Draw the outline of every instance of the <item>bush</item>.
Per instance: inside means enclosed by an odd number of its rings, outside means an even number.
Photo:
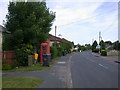
[[[62,56],[62,53],[64,49],[62,48],[64,47],[57,47],[58,55],[58,56]]]
[[[2,70],[9,70],[13,68],[12,65],[8,64],[2,64]]]
[[[73,52],[77,52],[77,50],[73,50]]]
[[[56,47],[51,46],[50,48],[51,56],[52,59],[56,57],[57,57],[58,53],[58,51]]]
[[[95,49],[93,50],[92,51],[92,52],[99,53],[99,49]]]
[[[25,44],[20,45],[18,48],[17,46],[16,53],[16,59],[19,64],[19,66],[27,66],[28,64],[28,55],[32,55],[34,53],[33,50],[34,52],[32,45],[26,44],[28,45]]]
[[[106,50],[102,50],[101,53],[102,56],[107,56],[107,51]]]

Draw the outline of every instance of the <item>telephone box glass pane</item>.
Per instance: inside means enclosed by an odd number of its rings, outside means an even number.
[[[46,47],[43,47],[43,54],[46,54]]]

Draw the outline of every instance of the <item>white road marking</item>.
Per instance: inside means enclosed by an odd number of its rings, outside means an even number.
[[[97,64],[100,65],[102,67],[106,68],[107,69],[109,68],[101,64]]]
[[[57,62],[60,64],[65,64],[67,62]]]

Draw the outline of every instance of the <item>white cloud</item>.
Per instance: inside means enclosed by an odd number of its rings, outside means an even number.
[[[117,15],[118,13],[116,9],[114,12],[110,12],[109,10],[105,11],[103,8],[103,11],[98,12],[94,12],[107,0],[96,1],[90,0],[91,1],[86,0],[83,2],[80,0],[74,0],[76,1],[70,0],[72,1],[67,0],[63,1],[59,0],[50,0],[46,2],[48,3],[47,4],[50,9],[51,10],[55,12],[56,12],[56,19],[53,26],[52,27],[51,34],[54,34],[55,25],[57,25],[57,35],[60,34],[62,34],[62,37],[75,42],[75,44],[80,43],[80,44],[91,43],[93,38],[97,40],[98,40],[98,32],[101,31],[104,40],[112,40],[112,41],[116,40],[118,36],[117,33],[118,27],[117,29],[118,24],[117,22],[118,20]],[[8,1],[10,0],[5,0],[4,2],[0,2],[0,24],[2,24],[2,20],[5,19],[5,15],[7,14],[7,9]],[[114,0],[114,2],[116,1],[117,3],[117,0]],[[111,6],[110,11],[112,8]],[[112,36],[113,35],[115,36]]]
[[[105,3],[101,2],[80,2],[75,4],[74,2],[72,7],[71,5],[70,7],[70,1],[67,5],[66,3],[66,9],[64,5],[63,6],[59,6],[59,3],[58,6],[52,9],[52,10],[56,12],[56,20],[53,26],[53,28],[51,32],[49,33],[54,34],[54,25],[58,25],[57,34],[62,34],[64,38],[68,39],[69,40],[73,41],[77,44],[78,43],[86,44],[84,43],[91,43],[93,38],[97,40],[98,40],[98,34],[100,30],[103,34],[104,40],[109,40],[107,39],[113,40],[117,40],[117,23],[117,9],[116,7],[116,12],[111,13],[112,8],[108,10],[106,9],[106,12],[103,7],[103,12],[99,12],[99,13],[94,12],[97,8],[103,4]],[[110,36],[113,31],[115,36],[116,34],[116,37],[112,37]],[[116,23],[113,22],[116,20]],[[112,25],[113,27],[110,26]],[[105,30],[108,29],[110,30]],[[108,35],[106,34],[109,33]],[[64,1],[63,3],[65,3]],[[114,30],[115,28],[116,30]]]
[[[9,1],[8,3],[8,0],[3,1],[5,2],[0,2],[0,24],[1,26],[3,24],[3,20],[5,20],[6,15],[8,11],[7,9]]]

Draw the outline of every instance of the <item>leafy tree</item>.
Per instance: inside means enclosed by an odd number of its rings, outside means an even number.
[[[110,41],[105,41],[105,45],[106,44],[112,45],[112,42]]]
[[[13,50],[13,46],[12,42],[13,44],[12,36],[10,35],[5,35],[3,39],[2,48],[3,52],[5,50]]]
[[[90,50],[91,49],[91,45],[89,44],[85,44],[85,46],[86,50]]]
[[[86,49],[87,48],[83,45],[81,45],[80,49],[81,47],[81,51],[85,51]]]
[[[92,45],[92,50],[95,50],[97,45],[98,45],[97,41],[95,40]]]
[[[7,21],[5,25],[8,30],[13,34],[13,39],[15,42],[15,47],[16,45],[16,44],[23,43],[28,44],[28,43],[36,45],[36,43],[39,43],[44,41],[47,40],[47,36],[49,31],[51,30],[52,22],[53,22],[55,17],[55,13],[51,11],[48,10],[50,9],[46,7],[46,3],[43,1],[41,2],[15,2],[17,3],[13,2],[10,2],[9,6],[8,7],[8,14],[7,17],[6,15]],[[17,41],[15,40],[18,39]]]
[[[102,39],[99,44],[101,47],[101,49],[105,50],[105,43]]]
[[[62,48],[68,52],[71,52],[71,49],[73,45],[74,44],[68,41],[62,41],[60,44],[61,47],[64,47]]]
[[[40,43],[47,40],[48,34],[48,33],[51,29],[51,27],[55,18],[55,13],[49,10],[46,5],[46,2],[42,1],[40,2],[10,2],[8,6],[8,15],[6,15],[7,20],[6,21],[5,25],[8,30],[12,33],[9,40],[11,40],[12,41],[8,43],[11,45],[12,43],[12,49],[16,51],[18,61],[20,62],[20,65],[27,65],[26,62],[27,61],[26,59],[27,55],[31,54],[34,50],[33,49],[34,48],[35,50],[35,48],[39,49],[39,47]],[[34,47],[31,49],[32,48],[27,48],[30,46]],[[8,49],[8,51],[11,47],[6,48]],[[6,45],[7,46],[9,45],[5,43]],[[8,40],[6,38],[6,40],[5,42]],[[3,47],[5,48],[7,47]]]
[[[113,48],[116,50],[120,50],[120,42],[118,41],[117,41],[113,43]]]
[[[80,44],[76,45],[78,46],[78,51],[82,50],[81,49],[81,45]]]

